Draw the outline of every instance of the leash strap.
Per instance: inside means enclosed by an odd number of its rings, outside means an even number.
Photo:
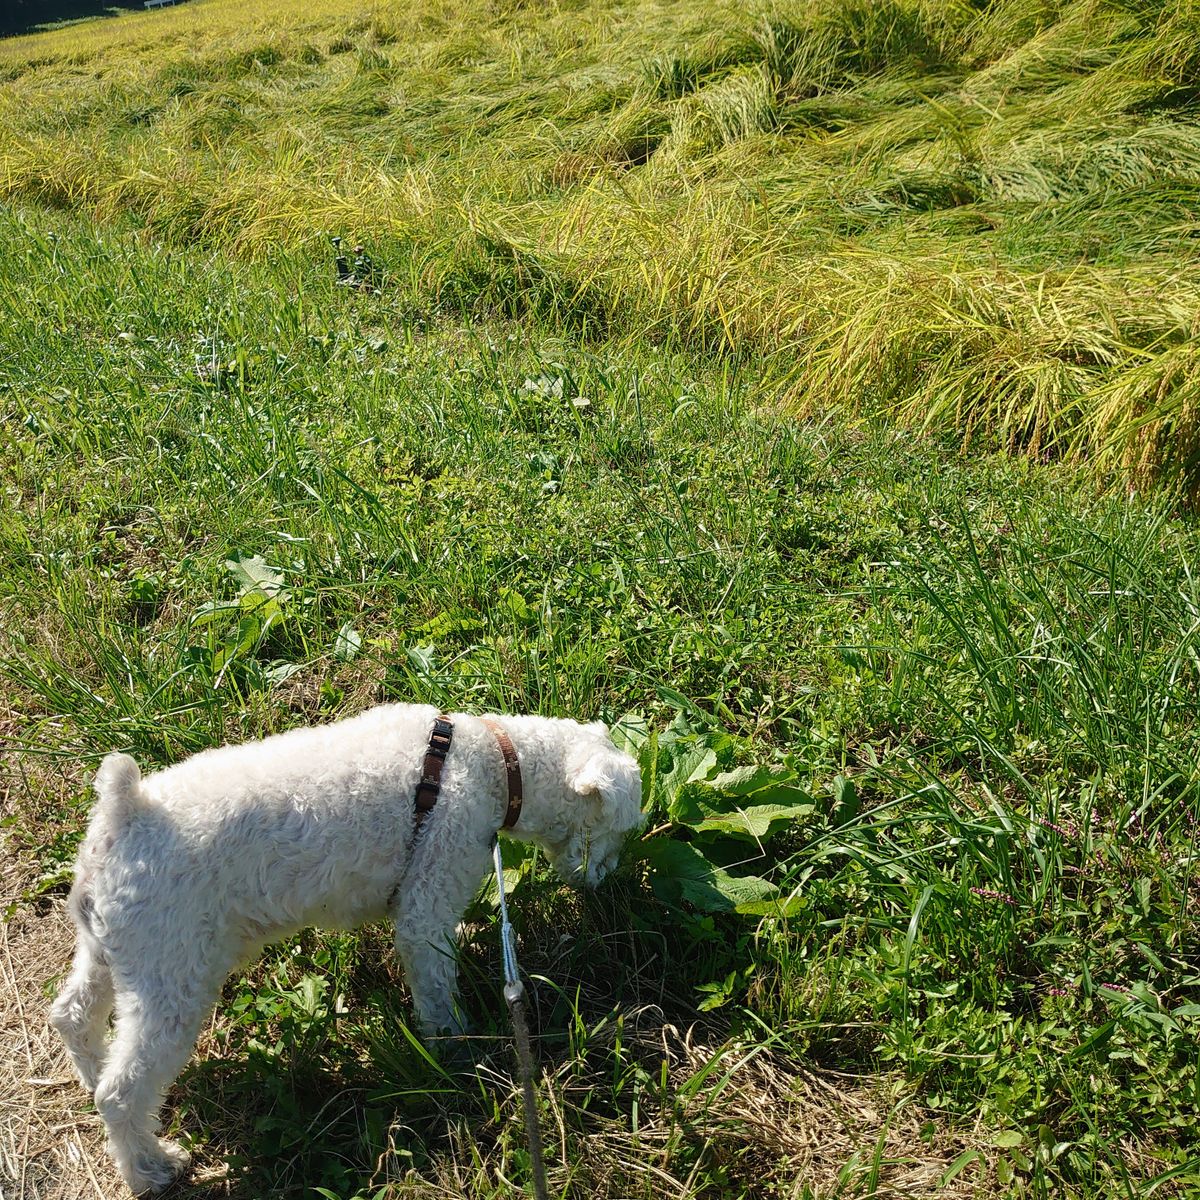
[[[493,837],[493,859],[498,887],[505,997],[513,1024],[521,1079],[525,1121],[536,1200],[548,1200],[543,1149],[534,1088],[532,1049],[525,1009],[525,989],[520,977],[515,946],[515,935],[508,916],[499,839]],[[414,800],[417,828],[438,802],[444,762],[453,742],[454,725],[444,713],[435,719]],[[523,785],[518,756],[506,731],[495,720],[481,718],[498,744],[504,759],[508,790],[508,806],[501,829],[511,829],[519,819],[523,801]]]
[[[505,999],[508,1004],[513,1025],[521,1079],[525,1121],[533,1178],[533,1189],[536,1200],[548,1200],[543,1149],[533,1079],[533,1056],[524,1003],[526,992],[520,977],[516,955],[514,933],[508,917],[500,846],[498,840],[493,838],[493,860],[498,886]]]
[[[514,932],[508,917],[501,851],[498,839],[492,839],[493,861],[497,879],[499,902],[502,957],[504,981],[506,994],[510,988],[522,988],[516,956]]]

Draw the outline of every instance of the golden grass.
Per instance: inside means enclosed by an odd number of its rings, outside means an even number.
[[[250,11],[235,0],[196,0],[172,9],[97,21],[0,44],[0,198],[79,208],[107,221],[132,216],[160,235],[264,255],[277,245],[318,249],[328,233],[347,230],[396,247],[406,283],[438,295],[496,303],[533,288],[530,301],[564,315],[582,310],[633,336],[677,336],[714,351],[752,347],[771,356],[769,386],[809,410],[829,406],[1095,462],[1106,477],[1195,474],[1180,446],[1193,444],[1194,329],[1184,315],[1200,307],[1200,136],[1187,116],[1200,3],[1180,0],[1152,12],[1109,0],[1004,0],[981,13],[943,0],[824,0],[814,5],[599,4],[550,10],[509,5],[277,0]]]

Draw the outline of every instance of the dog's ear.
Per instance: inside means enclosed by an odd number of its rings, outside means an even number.
[[[577,766],[568,777],[568,782],[572,790],[580,797],[594,799],[602,795],[605,787],[608,783],[608,776],[604,769],[601,752],[590,756]]]
[[[597,743],[575,761],[568,771],[567,781],[570,788],[579,798],[596,803],[598,807],[618,810],[630,820],[640,810],[641,788],[639,772],[635,761],[608,743]]]
[[[577,752],[568,764],[567,773],[567,782],[572,791],[581,797],[593,799],[603,795],[611,787],[613,772],[612,760],[616,756],[606,743],[597,738],[588,740]],[[593,726],[587,726],[588,731],[592,732]]]

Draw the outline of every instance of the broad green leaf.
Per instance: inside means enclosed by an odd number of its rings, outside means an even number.
[[[657,731],[651,730],[646,741],[640,749],[637,756],[642,778],[642,809],[649,811],[659,793],[658,767],[659,763],[659,736]]]
[[[207,602],[199,607],[192,615],[189,622],[193,627],[209,625],[237,614],[241,611],[240,605],[235,603]]]
[[[500,606],[508,611],[516,621],[527,624],[536,621],[538,614],[537,610],[529,605],[523,596],[510,587],[501,587],[497,593]]]
[[[632,711],[621,716],[612,726],[610,732],[612,740],[618,748],[636,757],[641,748],[648,740],[651,734],[649,722],[645,715],[639,711]]]
[[[417,644],[406,648],[405,652],[406,656],[419,673],[428,676],[433,674],[436,658],[435,646],[425,644]]]
[[[506,898],[511,897],[518,888],[528,877],[527,872],[519,868],[504,868],[503,875]],[[480,892],[480,898],[492,906],[498,906],[499,900],[499,890],[494,870],[487,878]]]
[[[741,877],[732,875],[720,868],[714,867],[709,877],[699,880],[683,880],[680,884],[681,897],[703,911],[740,911],[743,906],[759,903],[777,892],[777,888],[768,881],[756,876]]]
[[[310,1016],[315,1015],[321,1006],[324,995],[328,988],[328,983],[326,979],[308,975],[304,975],[295,991],[301,1011]]]
[[[265,628],[283,617],[283,611],[278,598],[258,590],[244,592],[240,597],[238,608],[246,617],[256,620]]]
[[[301,664],[281,660],[272,663],[263,670],[264,679],[273,684],[278,684],[284,682],[293,675],[302,670]]]
[[[351,622],[346,622],[341,626],[336,637],[334,647],[334,653],[336,657],[348,661],[356,657],[360,651],[362,642],[361,636],[356,630]]]
[[[668,814],[672,820],[678,824],[695,828],[713,812],[707,803],[707,789],[699,782],[689,781],[676,788],[668,798],[667,807]]]
[[[833,782],[833,810],[832,823],[836,827],[846,824],[854,819],[859,814],[860,802],[854,782],[843,776],[838,776]]]
[[[451,612],[444,611],[415,628],[415,632],[436,640],[445,638],[457,633],[471,632],[484,628],[484,622],[477,616],[455,610]]]
[[[260,555],[226,560],[226,567],[238,585],[240,594],[257,590],[267,595],[285,599],[289,593],[284,586],[284,577],[282,572],[270,566]]]
[[[719,832],[727,835],[742,836],[757,840],[766,838],[777,823],[798,820],[811,814],[815,810],[815,805],[798,801],[790,804],[759,804],[736,809],[730,812],[714,813],[705,817],[695,827],[698,832]]]
[[[692,779],[679,789],[671,807],[672,818],[701,832],[755,839],[767,837],[775,825],[808,817],[815,809],[812,797],[794,783],[795,775],[789,768],[778,765],[760,765],[740,768],[711,776],[708,780]]]
[[[668,838],[657,838],[645,844],[643,856],[653,869],[652,884],[657,894],[669,901],[685,901],[705,912],[735,911],[740,905],[760,902],[777,891],[776,886],[761,878],[735,876],[710,862],[693,845]]]
[[[258,643],[265,630],[263,625],[255,616],[243,616],[238,622],[236,628],[225,637],[223,645],[212,654],[212,669],[220,672],[231,662],[242,658],[249,654]]]
[[[670,761],[670,768],[658,775],[667,810],[672,819],[680,823],[688,824],[697,819],[696,811],[687,795],[682,792],[684,785],[705,779],[718,765],[717,754],[702,741],[673,740],[665,749]],[[664,744],[660,738],[660,748]]]
[[[696,987],[697,996],[704,997],[698,1001],[697,1007],[698,1011],[711,1011],[722,1006],[729,1001],[736,987],[738,980],[738,972],[732,971],[722,980],[716,980]]]
[[[713,866],[693,845],[666,837],[657,837],[643,844],[642,857],[657,871],[665,874],[673,883],[685,878],[704,879],[712,873]]]
[[[794,785],[795,773],[789,768],[781,764],[759,764],[735,768],[712,777],[708,782],[712,788],[730,796],[748,796],[769,789],[781,789],[800,792]]]
[[[535,852],[532,844],[519,842],[507,837],[499,840],[502,863],[506,870],[521,868],[523,864],[533,857]]]
[[[765,917],[792,917],[798,915],[808,907],[808,901],[800,894],[792,894],[785,897],[775,896],[739,904],[736,910],[739,915]]]
[[[1156,970],[1163,974],[1167,974],[1167,969],[1160,958],[1157,956],[1149,946],[1142,942],[1135,942],[1134,945],[1138,950]]]

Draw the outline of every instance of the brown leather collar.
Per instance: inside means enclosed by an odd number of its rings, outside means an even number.
[[[508,803],[501,829],[512,829],[520,817],[523,801],[523,784],[519,760],[511,739],[497,721],[487,717],[480,717],[483,724],[491,731],[497,742],[504,758],[508,789]]]
[[[441,777],[445,759],[452,745],[454,730],[453,723],[445,713],[435,719],[419,782],[415,791],[414,804],[417,815],[417,828],[435,806],[439,798]],[[490,730],[498,744],[504,759],[508,790],[507,809],[501,829],[512,829],[520,817],[523,801],[523,783],[518,756],[511,740],[505,730],[493,719],[482,717],[481,721]]]

